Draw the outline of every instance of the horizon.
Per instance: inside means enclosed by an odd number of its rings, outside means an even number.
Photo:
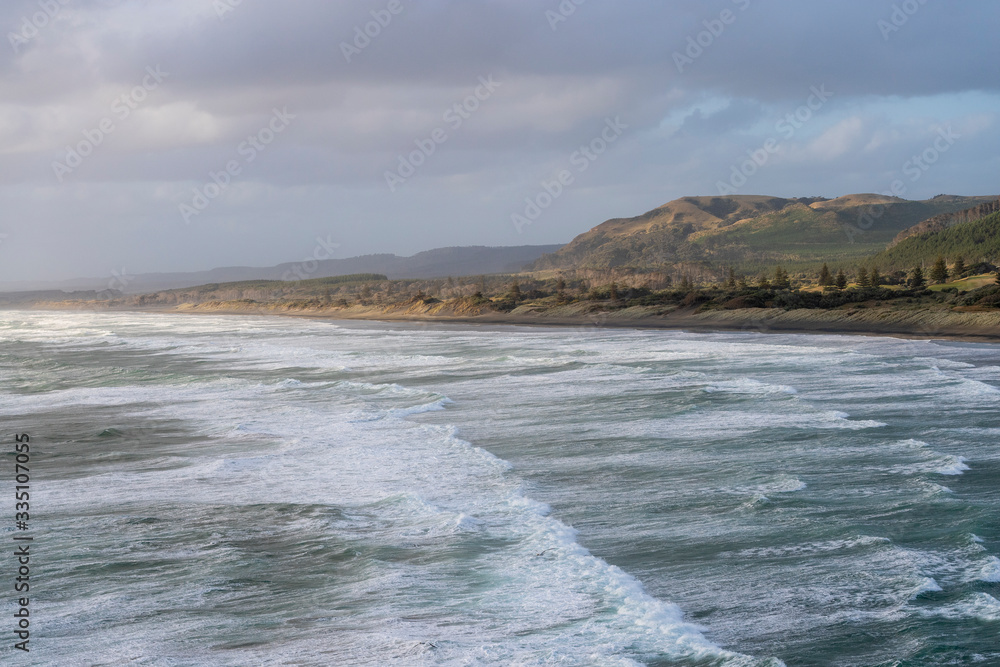
[[[0,124],[0,189],[7,205],[0,226],[0,283],[58,281],[129,274],[189,272],[236,266],[269,267],[310,255],[320,237],[342,258],[385,253],[406,257],[435,248],[563,244],[608,219],[636,216],[682,197],[768,194],[788,199],[896,192],[910,201],[938,195],[991,196],[1000,159],[1000,80],[982,74],[981,63],[996,61],[1000,47],[979,35],[976,27],[1000,17],[1000,7],[981,1],[950,7],[932,4],[854,1],[826,7],[730,0],[665,7],[642,1],[624,9],[570,0],[519,6],[383,0],[342,7],[311,1],[284,8],[233,0],[146,3],[144,7],[37,1],[9,3],[0,12],[9,47],[0,58],[0,82],[6,92]]]
[[[243,265],[211,266],[182,271],[152,271],[139,274],[130,274],[125,271],[112,273],[107,289],[117,290],[127,288],[131,280],[139,276],[204,273],[219,270],[244,269],[267,269],[285,265],[294,265],[313,260],[347,260],[381,256],[389,256],[401,259],[409,259],[421,254],[442,250],[475,248],[508,249],[522,247],[564,246],[606,221],[637,217],[680,200],[723,197],[736,198],[773,198],[795,200],[831,201],[847,197],[870,196],[886,197],[906,202],[928,201],[942,197],[1000,197],[994,194],[966,195],[957,195],[950,193],[942,193],[920,200],[897,197],[890,193],[856,192],[829,197],[819,196],[804,196],[778,197],[774,195],[751,193],[727,195],[686,195],[633,216],[620,216],[602,221],[590,226],[576,234],[568,241],[549,244],[489,245],[478,244],[459,246],[443,246],[417,250],[405,255],[379,251],[347,257],[335,257],[329,253],[337,247],[328,239],[317,238],[313,251],[322,251],[323,257],[314,257],[288,259],[267,265]],[[92,282],[96,284],[108,279],[100,276],[75,276],[67,279],[48,280],[0,281],[0,293],[27,290],[66,289],[58,286],[68,283],[77,284]]]

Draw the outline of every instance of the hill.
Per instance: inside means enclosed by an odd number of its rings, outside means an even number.
[[[928,218],[965,209],[996,199],[996,197],[963,197],[943,195],[924,201],[911,201],[875,194],[856,194],[835,198],[783,198],[762,196],[688,197],[678,199],[637,217],[609,220],[582,234],[555,253],[543,256],[533,265],[536,270],[582,268],[605,269],[624,267],[644,269],[697,264],[717,273],[730,265],[742,272],[753,273],[780,264],[792,269],[824,262],[855,262],[882,250],[900,232]]]
[[[943,256],[952,261],[959,256],[963,257],[967,264],[986,263],[995,264],[1000,256],[1000,210],[977,220],[965,222],[934,231],[926,231],[909,236],[891,247],[872,257],[869,263],[882,269],[898,269],[905,270],[917,265],[931,265],[938,256]]]
[[[939,215],[924,221],[899,233],[890,245],[891,247],[910,237],[942,230],[955,225],[980,219],[1000,210],[1000,199],[989,201],[972,208],[956,212]]]
[[[111,282],[116,290],[132,294],[233,282],[313,279],[354,274],[382,274],[391,279],[422,279],[452,276],[457,277],[521,271],[544,254],[558,251],[560,245],[501,247],[474,246],[438,248],[403,257],[392,254],[375,254],[342,259],[308,260],[285,263],[270,267],[226,267],[196,272],[162,273],[148,273],[124,276]],[[49,283],[4,285],[7,290],[39,290],[48,289],[71,290],[108,290],[108,279],[91,278]]]

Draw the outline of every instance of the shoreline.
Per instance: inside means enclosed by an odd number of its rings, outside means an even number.
[[[763,309],[716,310],[700,312],[682,309],[665,312],[647,308],[632,308],[615,311],[583,312],[578,308],[556,308],[540,311],[455,313],[419,304],[403,310],[370,306],[357,306],[345,308],[284,308],[279,304],[256,304],[217,302],[205,304],[183,304],[177,307],[121,308],[82,307],[79,302],[33,304],[28,310],[107,312],[139,312],[208,315],[278,316],[335,321],[372,321],[376,322],[505,326],[535,326],[565,328],[653,329],[711,333],[751,332],[756,333],[873,336],[923,340],[950,340],[962,342],[1000,343],[1000,311],[959,312],[934,310],[903,310],[887,308],[840,310],[799,309],[795,310]]]

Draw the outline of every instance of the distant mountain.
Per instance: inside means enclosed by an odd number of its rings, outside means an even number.
[[[557,251],[562,245],[540,245],[534,246],[492,247],[478,246],[439,248],[404,257],[388,254],[377,254],[341,259],[333,259],[311,262],[291,262],[269,267],[228,267],[196,272],[172,273],[150,273],[125,276],[114,280],[85,279],[48,283],[8,285],[7,289],[26,290],[30,289],[97,290],[118,289],[125,293],[144,293],[209,284],[257,280],[294,280],[366,273],[383,274],[392,279],[454,277],[498,273],[517,273],[545,254]]]
[[[109,292],[100,292],[92,290],[67,292],[60,290],[37,290],[35,291],[7,292],[0,293],[0,308],[7,306],[25,305],[39,301],[55,301],[76,300],[89,301],[105,299],[109,296]]]
[[[579,268],[605,269],[622,267],[657,268],[698,264],[718,271],[730,265],[742,272],[754,272],[781,264],[788,269],[823,262],[855,262],[881,250],[901,231],[931,217],[968,208],[997,199],[993,197],[965,197],[942,195],[926,201],[911,201],[875,194],[856,194],[835,198],[784,198],[750,195],[722,197],[684,197],[636,217],[609,220],[582,234],[556,252],[540,258],[534,265],[537,270]]]
[[[1000,259],[1000,210],[979,219],[960,223],[931,231],[918,232],[910,235],[884,251],[873,256],[868,263],[883,270],[905,270],[918,265],[931,265],[939,255],[945,257],[950,264],[960,255],[968,266],[980,263],[997,264]],[[927,228],[926,223],[917,226]]]

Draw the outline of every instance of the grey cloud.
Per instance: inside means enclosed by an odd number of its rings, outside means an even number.
[[[989,104],[1000,92],[1000,46],[982,27],[998,23],[1000,6],[985,0],[957,3],[926,2],[885,40],[879,26],[903,1],[794,2],[754,0],[585,2],[552,29],[546,11],[558,11],[560,2],[400,0],[403,10],[348,64],[341,47],[390,0],[357,2],[244,0],[220,18],[209,0],[150,0],[144,3],[73,0],[17,51],[0,44],[0,194],[9,204],[0,219],[0,282],[21,275],[68,277],[104,273],[122,265],[137,271],[200,269],[222,264],[275,263],[297,257],[316,233],[340,235],[346,253],[408,252],[457,243],[544,243],[565,241],[607,217],[639,213],[680,195],[709,193],[737,159],[773,133],[775,122],[801,104],[811,85],[827,84],[836,94],[809,125],[784,144],[784,153],[748,184],[749,191],[791,196],[877,190],[943,121],[968,123],[971,137],[912,189],[915,196],[947,191],[978,195],[994,187],[1000,129]],[[517,236],[508,216],[612,116],[626,118],[630,130],[529,230]],[[263,127],[274,107],[287,107],[298,117],[192,225],[184,226],[177,207],[237,154],[240,144]],[[439,126],[448,137],[396,194],[387,189],[383,174]],[[61,184],[51,166],[111,114],[116,127]],[[111,102],[140,83],[146,67],[159,65],[170,74],[127,119],[112,116]],[[503,86],[456,129],[445,124],[442,114],[492,74]],[[673,59],[727,9],[736,18],[680,73]],[[20,0],[0,6],[0,27],[7,36],[40,6]],[[953,100],[970,91],[984,91],[978,110]]]

